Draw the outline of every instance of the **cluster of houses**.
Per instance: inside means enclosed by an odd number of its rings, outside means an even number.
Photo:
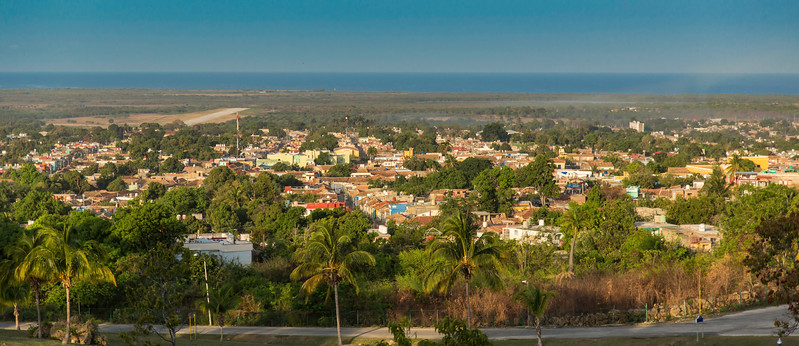
[[[440,231],[429,225],[438,214],[440,205],[448,198],[469,198],[470,189],[436,190],[425,196],[406,195],[389,189],[370,187],[370,182],[375,180],[392,181],[400,177],[425,176],[431,171],[413,171],[402,166],[408,157],[435,160],[443,165],[448,159],[462,160],[471,157],[487,158],[496,166],[523,167],[535,159],[515,146],[506,151],[492,149],[492,143],[452,136],[437,136],[440,143],[449,142],[449,153],[420,153],[413,150],[397,150],[373,137],[359,137],[353,133],[334,133],[340,144],[333,150],[300,150],[308,131],[286,131],[287,136],[278,138],[263,131],[263,135],[241,150],[239,157],[230,157],[238,150],[222,145],[214,148],[224,154],[221,158],[207,161],[183,160],[184,170],[178,173],[157,174],[146,169],[122,178],[127,188],[119,192],[100,190],[87,191],[82,194],[58,194],[53,197],[71,205],[74,210],[89,210],[103,217],[111,217],[117,208],[133,199],[153,182],[158,182],[169,188],[176,186],[201,186],[209,171],[218,166],[227,166],[240,174],[255,176],[264,171],[295,176],[304,186],[286,187],[284,194],[307,194],[315,196],[314,201],[290,202],[295,206],[306,208],[308,213],[316,209],[343,208],[362,211],[373,220],[375,233],[381,237],[389,237],[386,225],[410,223],[423,227],[432,234]],[[653,157],[629,153],[615,153],[583,149],[568,153],[556,147],[550,147],[559,154],[554,160],[553,177],[562,192],[561,197],[548,201],[549,208],[566,210],[570,202],[584,203],[587,181],[600,182],[620,189],[635,199],[659,197],[670,199],[697,197],[703,183],[701,176],[707,176],[717,164],[726,167],[726,163],[709,161],[672,168],[666,173],[676,177],[699,176],[691,185],[649,189],[621,185],[625,174],[603,158],[613,155],[625,163],[635,162],[648,163]],[[532,218],[539,202],[521,199],[513,205],[513,214],[475,212],[479,222],[479,232],[494,232],[504,239],[537,242],[545,241],[558,242],[563,238],[559,228]],[[72,169],[82,169],[90,164],[123,163],[130,157],[113,143],[108,144],[75,142],[58,145],[46,154],[33,152],[25,158],[41,171],[51,173]],[[643,210],[638,213],[647,220],[636,225],[697,251],[711,251],[720,243],[721,235],[712,225],[675,225],[666,223],[662,211]],[[785,155],[745,157],[756,163],[758,170],[753,172],[732,172],[732,183],[762,186],[770,184],[799,185],[799,161]],[[252,250],[252,244],[246,239],[236,239],[232,234],[195,234],[186,239],[186,246],[194,250],[216,254],[232,261],[249,264],[247,252]],[[324,176],[333,165],[354,163],[351,176],[338,178]],[[280,162],[303,170],[276,172],[271,168]],[[529,189],[514,189],[519,198],[535,193]],[[329,159],[326,164],[317,164],[316,159],[325,152]],[[95,184],[100,173],[86,177],[90,184]],[[644,126],[640,124],[629,124],[642,131]],[[2,167],[6,170],[18,167]]]

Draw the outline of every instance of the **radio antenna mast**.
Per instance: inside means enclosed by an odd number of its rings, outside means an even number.
[[[239,121],[240,117],[238,111],[236,114],[236,149],[237,153],[236,157],[238,158],[240,157],[239,144],[240,136],[239,125]]]

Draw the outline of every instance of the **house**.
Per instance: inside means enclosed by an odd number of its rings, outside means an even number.
[[[551,242],[555,244],[559,244],[564,236],[560,231],[560,227],[545,225],[543,220],[539,220],[537,225],[530,226],[526,220],[522,225],[513,225],[503,227],[500,236],[503,240],[513,240],[534,243]]]
[[[680,243],[683,246],[694,251],[703,252],[712,252],[715,247],[719,246],[722,238],[722,234],[712,226],[704,224],[690,224],[676,225],[663,222],[663,217],[656,217],[657,222],[636,222],[637,228],[651,231],[654,235],[661,235],[667,241]]]
[[[203,233],[199,234],[191,234],[184,239],[184,247],[195,252],[213,255],[228,263],[238,263],[246,266],[252,263],[253,244],[248,241],[235,240],[235,236],[231,233]]]

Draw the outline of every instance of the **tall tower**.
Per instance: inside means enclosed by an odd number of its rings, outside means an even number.
[[[237,111],[236,124],[236,149],[237,153],[236,157],[239,158],[240,156],[239,145],[240,135],[239,126],[239,122],[240,116],[239,118],[239,114]]]

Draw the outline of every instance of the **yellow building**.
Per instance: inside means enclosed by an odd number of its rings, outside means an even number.
[[[759,166],[758,170],[767,170],[769,166],[769,157],[767,156],[748,156],[746,157],[741,157],[742,159],[746,159],[751,161],[754,163],[758,166]],[[728,156],[727,160],[728,164],[731,159],[732,158],[729,157]]]
[[[336,148],[333,153],[337,155],[343,155],[341,156],[351,157],[355,159],[359,159],[359,151],[356,147],[350,146],[345,146],[337,148]]]

